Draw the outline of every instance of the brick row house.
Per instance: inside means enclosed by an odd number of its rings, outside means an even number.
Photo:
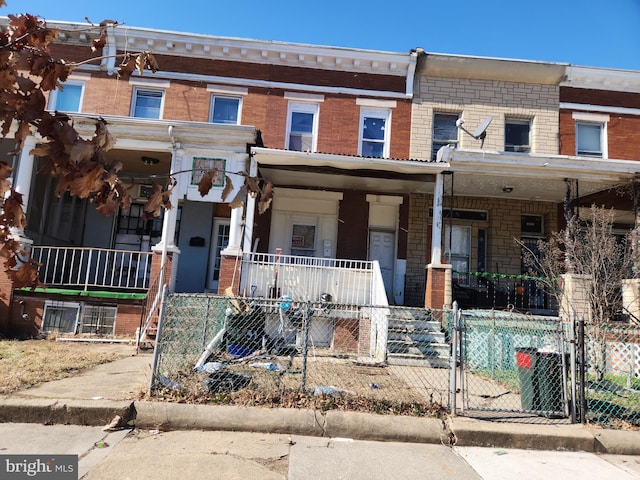
[[[80,132],[90,137],[96,116],[106,119],[117,144],[109,154],[124,163],[124,176],[132,183],[133,206],[108,218],[97,214],[89,202],[66,196],[56,198],[51,179],[35,175],[40,160],[29,153],[40,139],[32,136],[15,164],[14,185],[24,195],[28,226],[19,236],[40,262],[45,289],[17,291],[3,283],[8,301],[0,318],[0,327],[8,332],[60,331],[65,333],[134,336],[163,282],[171,292],[235,294],[268,297],[291,296],[300,300],[350,302],[347,292],[365,290],[364,304],[394,304],[443,308],[456,299],[463,302],[520,294],[523,309],[547,311],[553,307],[532,285],[523,293],[522,286],[491,281],[475,284],[473,272],[516,275],[523,272],[520,241],[532,243],[561,227],[568,180],[578,184],[580,196],[591,196],[636,177],[632,148],[615,157],[574,149],[570,129],[587,114],[603,116],[575,82],[580,69],[563,64],[431,54],[417,48],[402,53],[238,39],[108,25],[104,58],[79,67],[61,89],[50,94],[49,109],[69,112]],[[178,181],[170,199],[175,207],[154,221],[142,221],[142,207],[151,176],[165,180],[170,174]],[[349,271],[346,276],[311,287],[273,280],[273,264]],[[49,22],[64,31],[53,53],[71,61],[94,57],[85,25]],[[259,214],[255,199],[247,195],[243,207],[230,209],[228,200],[241,190],[244,172],[270,180],[274,186],[273,202],[265,212]],[[152,50],[160,66],[159,72],[123,79],[115,76],[116,60],[107,55]],[[223,202],[224,175],[217,179],[211,192],[202,198],[196,189],[199,175],[212,168],[226,170],[235,191]],[[616,116],[636,99],[630,86],[626,95],[610,95]],[[616,78],[624,73],[592,69],[594,75]],[[7,139],[0,147],[7,153],[13,144]],[[364,270],[373,272],[364,288]]]

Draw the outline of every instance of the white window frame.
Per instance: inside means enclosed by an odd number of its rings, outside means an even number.
[[[608,158],[608,144],[607,125],[610,119],[610,116],[606,114],[599,114],[580,112],[573,112],[572,116],[575,122],[575,146],[576,156],[584,156],[592,158]],[[580,124],[587,125],[595,125],[600,127],[600,145],[601,155],[578,154],[578,130]]]
[[[162,88],[142,86],[134,86],[133,88],[131,106],[130,112],[130,116],[134,118],[139,118],[152,120],[157,119],[163,119],[163,115],[165,99],[166,95],[166,90]],[[157,118],[141,117],[136,117],[135,114],[138,96],[139,92],[152,92],[161,93],[161,98],[159,110],[159,115]]]
[[[95,336],[103,336],[111,337],[115,335],[117,316],[117,305],[102,305],[84,304],[82,310],[81,320],[77,328],[80,334]],[[98,319],[98,323],[88,323],[89,320],[93,320],[89,316],[92,311],[96,311]],[[106,326],[108,330],[104,330],[105,327]],[[100,327],[103,331],[99,331]]]
[[[58,111],[70,113],[81,113],[84,99],[85,89],[85,81],[83,80],[70,79],[62,84],[63,90],[66,85],[75,86],[81,86],[81,91],[77,110],[60,110],[58,107],[57,109],[58,97],[61,91],[57,88],[51,91],[49,96],[48,109],[50,111]]]
[[[510,152],[531,153],[532,148],[531,144],[532,134],[532,120],[528,118],[524,118],[510,117],[506,116],[505,119],[505,139],[504,152]],[[529,126],[527,145],[521,145],[507,144],[507,132],[506,132],[508,124],[519,125],[527,125]],[[518,147],[526,147],[526,149],[518,149]],[[509,149],[510,146],[513,149]]]
[[[385,126],[384,137],[382,141],[377,143],[383,143],[383,151],[382,158],[389,158],[390,154],[391,123],[392,111],[390,108],[376,108],[364,107],[360,109],[359,128],[358,155],[362,156],[364,139],[364,122],[365,118],[377,118],[385,120]],[[367,139],[367,143],[373,140]]]
[[[234,125],[241,125],[241,114],[242,108],[243,98],[238,96],[230,95],[219,94],[213,93],[211,96],[210,105],[209,118],[209,122],[219,124]],[[214,108],[216,99],[236,100],[238,101],[237,114],[237,119],[235,123],[220,123],[214,122]]]
[[[290,149],[290,143],[292,120],[293,113],[304,113],[313,115],[311,148],[310,152],[316,152],[317,150],[318,127],[319,119],[319,104],[315,103],[290,101],[288,105],[285,145],[285,149]]]

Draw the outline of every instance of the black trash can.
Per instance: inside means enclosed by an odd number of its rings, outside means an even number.
[[[563,385],[562,358],[559,353],[546,351],[529,347],[516,349],[516,361],[521,387],[520,391],[522,408],[526,410],[541,412],[548,416],[559,413],[563,411]]]

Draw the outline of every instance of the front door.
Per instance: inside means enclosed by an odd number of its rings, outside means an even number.
[[[377,260],[379,263],[385,287],[387,297],[391,302],[393,298],[393,279],[394,269],[395,247],[395,234],[392,232],[378,231],[370,231],[369,240],[369,261]]]
[[[218,291],[221,257],[220,252],[225,249],[228,245],[230,230],[230,219],[216,218],[214,221],[209,263],[210,267],[207,283],[207,289],[214,292]]]

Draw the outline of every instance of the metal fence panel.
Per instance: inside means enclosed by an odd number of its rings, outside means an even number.
[[[611,426],[640,427],[640,327],[632,324],[625,325],[614,323],[598,324],[588,322],[585,326],[586,368],[585,388],[588,416],[588,422]]]
[[[346,404],[355,409],[414,414],[447,407],[449,393],[448,346],[441,323],[446,313],[400,307],[379,307],[292,301],[288,298],[272,299],[178,294],[167,297],[161,337],[158,342],[158,365],[153,383],[159,390],[204,401],[222,401],[235,403],[304,406],[312,401]],[[386,349],[392,338],[401,353]],[[439,365],[437,361],[442,346],[446,351]]]
[[[526,412],[559,417],[568,417],[568,372],[569,358],[562,322],[556,317],[547,317],[489,310],[466,310],[461,312],[461,333],[460,352],[463,386],[462,397],[464,409],[512,412]]]

